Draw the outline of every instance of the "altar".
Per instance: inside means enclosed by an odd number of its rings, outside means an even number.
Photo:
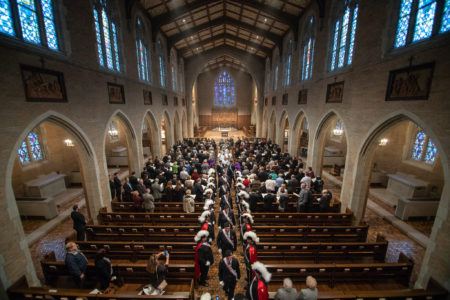
[[[49,174],[41,175],[37,178],[29,181],[25,183],[25,196],[30,197],[44,198],[51,197],[60,193],[66,191],[66,187],[65,180],[66,174],[57,174],[55,171]]]
[[[406,199],[420,198],[427,197],[429,192],[429,183],[425,181],[416,178],[412,176],[408,176],[407,174],[399,173],[394,174],[388,174],[389,179],[388,180],[387,190],[391,192],[401,198]]]
[[[344,166],[345,164],[345,158],[342,150],[339,149],[335,147],[329,146],[330,147],[325,147],[324,151],[323,164],[325,166],[335,166],[333,165]]]
[[[107,165],[109,166],[113,166],[117,167],[122,166],[127,167],[128,165],[128,161],[127,148],[125,147],[117,147],[113,149],[111,155],[107,156]]]

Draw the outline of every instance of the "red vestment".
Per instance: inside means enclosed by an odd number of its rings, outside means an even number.
[[[198,257],[198,249],[204,244],[201,242],[196,246],[195,253],[195,278],[199,279],[200,277],[200,267]],[[207,224],[206,222],[205,224]]]

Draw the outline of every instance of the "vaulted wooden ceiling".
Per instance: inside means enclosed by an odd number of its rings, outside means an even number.
[[[174,46],[185,59],[223,45],[230,46],[263,58],[271,55],[272,49],[276,46],[281,46],[283,36],[291,29],[297,32],[298,18],[309,4],[312,0],[184,0],[139,0],[152,19],[153,32],[160,30],[167,36],[169,47]]]

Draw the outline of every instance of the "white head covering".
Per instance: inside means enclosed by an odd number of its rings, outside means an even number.
[[[255,233],[251,231],[249,231],[244,234],[244,240],[247,240],[248,238],[253,239],[251,240],[255,243],[259,243],[259,239]]]
[[[249,198],[249,194],[248,193],[244,191],[240,191],[238,194],[238,196],[244,196],[245,199],[248,199]]]
[[[204,195],[205,195],[209,193],[213,194],[213,190],[210,188],[209,188],[204,191]]]
[[[245,213],[241,216],[245,218],[246,216],[249,220],[250,224],[253,224],[253,219],[252,215],[248,213]]]
[[[200,223],[204,223],[206,219],[206,217],[207,217],[210,215],[210,211],[204,211],[198,219]]]
[[[206,230],[200,230],[196,235],[194,238],[195,242],[196,242],[200,241],[203,237],[207,237],[209,236],[209,232]]]
[[[266,269],[265,265],[258,261],[257,261],[253,264],[252,269],[259,273],[263,277],[267,284],[268,283],[269,283],[271,279],[272,274],[268,272],[267,267]]]
[[[214,200],[210,199],[207,199],[205,203],[203,209],[206,210],[210,208],[210,206],[214,204]]]

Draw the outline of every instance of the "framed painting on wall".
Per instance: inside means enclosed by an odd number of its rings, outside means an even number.
[[[434,62],[390,71],[385,101],[410,100],[427,100],[430,92],[435,63]]]
[[[110,104],[125,104],[124,88],[123,85],[121,85],[113,83],[108,82],[107,84],[109,101]]]
[[[326,103],[342,103],[343,98],[344,82],[345,81],[340,81],[342,82],[331,83],[333,84],[328,84],[326,98]]]
[[[144,105],[152,105],[152,92],[147,90],[143,90]]]
[[[64,78],[63,73],[55,71],[25,65],[21,65],[21,72],[25,91],[26,101],[31,102],[67,102]]]

